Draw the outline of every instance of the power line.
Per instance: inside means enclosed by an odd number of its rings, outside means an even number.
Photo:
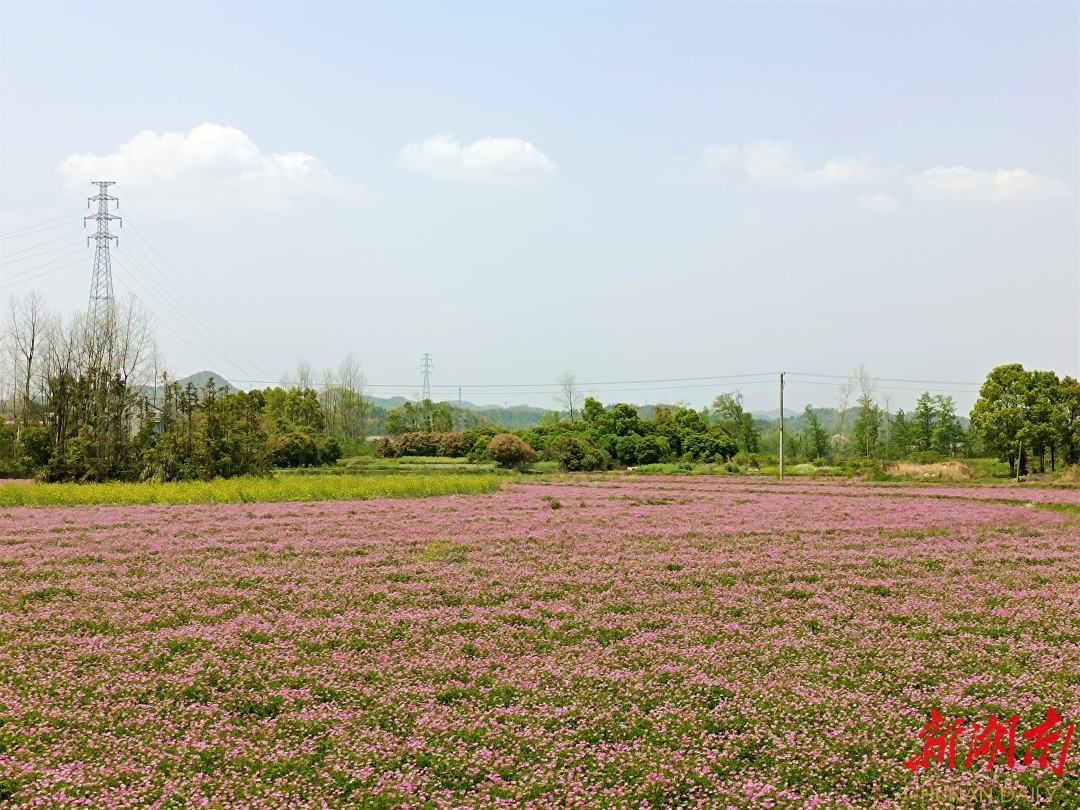
[[[127,251],[122,251],[123,255],[132,262],[132,267],[138,270],[146,282],[152,285],[166,299],[159,304],[167,310],[182,310],[192,320],[188,323],[199,325],[190,327],[193,335],[202,332],[209,333],[213,339],[244,359],[255,372],[263,374],[274,373],[252,356],[244,343],[231,341],[225,332],[231,333],[226,323],[205,315],[198,305],[190,300],[169,275],[160,270],[149,255],[143,250],[137,242],[131,241],[134,247],[157,273],[153,275]],[[158,280],[171,289],[167,290],[158,284]],[[220,325],[225,331],[218,328]]]
[[[82,247],[81,245],[75,244],[67,244],[45,250],[39,253],[12,259],[8,258],[0,261],[0,266],[5,266],[9,264],[14,264],[19,262],[26,261],[61,250],[69,250],[74,247]]]
[[[979,389],[974,388],[970,389],[940,388],[932,390],[936,393],[978,393]],[[921,387],[883,386],[876,386],[877,388],[885,390],[893,390],[916,391],[923,392],[928,389]],[[803,384],[836,387],[834,383],[820,381],[806,380],[796,380],[792,381],[789,376],[788,381]]]
[[[0,211],[10,211],[17,210],[39,204],[56,200],[65,197],[70,196],[83,190],[83,186],[77,186],[61,192],[51,195],[38,198],[8,206],[0,207]]]
[[[159,278],[172,289],[171,295],[178,304],[189,303],[191,316],[203,323],[206,331],[214,332],[218,339],[239,348],[238,353],[243,354],[247,361],[258,373],[271,375],[275,373],[256,358],[260,354],[232,329],[227,318],[216,317],[202,305],[208,296],[200,296],[187,285],[183,275],[170,266],[161,255],[137,228],[132,227],[129,219],[129,229],[138,235],[137,239],[129,240],[134,248],[142,255],[149,267],[156,271]],[[141,246],[143,245],[160,260],[165,269]],[[231,340],[223,336],[225,334],[231,335]]]
[[[61,270],[66,270],[70,267],[74,267],[82,264],[83,260],[79,259],[78,261],[72,261],[70,265],[65,265],[61,267],[55,267],[51,270],[47,270],[37,275],[31,275],[29,279],[24,279],[20,281],[9,283],[4,282],[0,284],[0,289],[5,289],[9,287],[14,287],[20,284],[24,284],[29,281],[36,281],[54,273],[58,273]]]
[[[879,381],[908,383],[942,385],[978,386],[978,383],[949,381],[941,381],[910,379],[873,377],[872,380]],[[792,374],[796,374],[800,376],[821,377],[840,379],[851,379],[851,375],[844,375],[798,372],[789,372]]]
[[[39,275],[34,276],[16,281],[22,277],[42,270],[50,265],[72,257],[80,253],[84,253],[86,249],[84,246],[79,246],[73,252],[55,258],[38,266],[24,270],[0,280],[0,287],[14,286],[16,284],[21,284],[52,273],[65,268],[55,268]],[[72,265],[64,265],[67,267]]]
[[[129,253],[121,252],[118,258],[118,266],[128,271],[128,280],[135,282],[144,293],[156,303],[160,313],[166,313],[182,325],[189,336],[208,331],[205,327],[201,328],[188,318],[196,317],[182,301],[175,301],[173,306],[166,302],[171,296],[153,280],[151,276],[143,271],[136,273],[132,269],[138,266]],[[221,340],[226,352],[230,352],[235,357],[230,357],[229,354],[214,352],[220,359],[216,362],[206,361],[215,366],[223,360],[226,365],[238,370],[243,374],[251,373],[234,358],[242,353],[229,346],[227,341]],[[159,320],[175,334],[179,334],[167,324],[159,313]],[[185,341],[184,345],[192,349],[190,344]],[[206,357],[200,353],[196,352],[205,361]],[[152,306],[150,311],[156,311]]]
[[[138,212],[145,223],[154,230],[160,240],[199,278],[202,285],[214,294],[214,300],[224,302],[241,318],[245,320],[254,329],[260,333],[262,339],[272,344],[284,353],[288,351],[286,347],[279,343],[276,336],[264,328],[244,310],[233,304],[229,296],[223,295],[197,266],[189,260],[172,244],[138,204],[131,202],[130,194],[126,194],[129,201],[129,206]],[[171,269],[178,278],[183,278],[154,247],[153,243],[143,237],[140,231],[135,229],[154,253],[160,258],[163,264]]]
[[[178,338],[183,345],[209,365],[215,365],[214,361],[209,360],[185,340],[182,334],[173,329],[168,323],[158,319],[161,324]],[[138,295],[126,285],[122,279],[117,279],[118,283],[137,301],[148,310],[152,310],[140,299]],[[155,380],[155,387],[157,384],[157,380]]]
[[[31,246],[15,251],[8,252],[4,255],[9,258],[28,251],[33,250],[48,244],[67,238],[78,235],[81,240],[81,233],[78,229],[71,232],[60,235]]]
[[[45,222],[28,226],[0,235],[0,239],[4,240],[23,237],[58,228],[70,223],[73,219],[77,218],[78,214],[70,214],[51,220],[46,220]]]

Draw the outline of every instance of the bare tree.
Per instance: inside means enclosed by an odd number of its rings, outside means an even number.
[[[349,352],[339,366],[338,373],[342,398],[340,419],[344,436],[353,441],[363,442],[366,437],[367,424],[370,412],[368,399],[369,391],[361,365],[352,352]]]
[[[340,392],[334,369],[325,367],[320,374],[320,383],[319,400],[323,413],[326,430],[332,434],[337,430],[338,425],[337,421]]]
[[[296,370],[296,387],[302,390],[310,389],[313,387],[314,375],[311,365],[307,361],[302,359],[298,362]]]
[[[575,422],[575,411],[580,403],[581,395],[576,374],[573,370],[566,369],[556,381],[559,388],[557,395],[557,400],[569,413],[571,423]]]
[[[836,398],[836,428],[835,435],[841,447],[845,441],[844,433],[847,414],[849,408],[850,398],[855,388],[855,381],[851,378],[849,378],[839,386]]]
[[[34,379],[40,372],[41,356],[49,318],[43,297],[34,290],[25,295],[13,297],[9,300],[8,341],[14,371],[15,393],[13,397],[13,414],[22,428],[31,423],[33,399],[32,395]]]
[[[876,394],[876,382],[870,375],[864,363],[861,362],[854,371],[852,379],[860,394],[860,399],[872,401]]]
[[[133,296],[115,302],[103,318],[92,318],[77,312],[65,323],[53,319],[45,359],[44,379],[46,420],[52,435],[54,457],[63,460],[69,439],[85,430],[90,439],[83,447],[80,457],[81,474],[98,479],[114,475],[128,465],[130,448],[128,437],[133,434],[144,386],[154,382],[156,347],[152,316]]]
[[[880,438],[880,412],[875,403],[877,387],[876,382],[871,376],[864,363],[860,363],[853,373],[852,382],[859,392],[858,403],[858,416],[853,426],[854,438],[858,441],[860,449],[866,458],[870,458],[873,450],[878,445]]]
[[[154,406],[158,408],[160,399],[159,390],[164,387],[168,379],[168,367],[163,354],[159,346],[155,342],[150,355],[149,363],[152,369],[153,378],[152,401]]]
[[[156,345],[155,330],[152,316],[135,297],[127,297],[116,302],[112,339],[113,372],[127,386],[139,386],[148,384],[153,380]]]

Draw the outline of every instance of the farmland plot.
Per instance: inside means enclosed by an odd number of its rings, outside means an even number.
[[[660,478],[518,485],[497,494],[360,502],[0,509],[0,804],[33,807],[398,808],[520,807],[889,808],[967,805],[1079,807],[1080,734],[1056,774],[1067,726],[1080,720],[1080,515],[1040,504],[1077,504],[1075,492],[1031,498],[991,487],[949,489]],[[934,711],[966,721],[955,737],[955,758],[918,767],[922,731]],[[1015,759],[972,742],[991,716],[1015,721]],[[1052,707],[1062,719],[1044,767],[1023,757],[1034,741],[1021,735],[1043,722]]]

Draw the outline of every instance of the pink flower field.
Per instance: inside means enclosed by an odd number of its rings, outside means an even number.
[[[1080,723],[1080,492],[986,487],[905,487],[733,478],[624,478],[510,485],[501,494],[351,502],[132,507],[23,508],[0,511],[0,806],[61,808],[725,808],[1080,807],[1080,734],[1074,735],[1061,776],[1054,772],[1068,723]],[[956,762],[904,767],[922,751],[921,733],[933,710],[968,721],[956,741]],[[973,724],[1019,715],[1013,767],[988,748],[965,765]],[[1047,767],[1024,763],[1025,731],[1041,723],[1051,707],[1064,719]]]

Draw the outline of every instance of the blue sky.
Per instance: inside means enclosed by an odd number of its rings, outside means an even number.
[[[568,367],[585,383],[793,371],[845,375],[861,362],[882,378],[979,382],[993,365],[1012,361],[1077,375],[1080,346],[1080,234],[1078,230],[1078,8],[1076,3],[637,3],[4,3],[0,12],[0,232],[0,297],[38,288],[59,311],[85,306],[92,259],[58,271],[35,246],[68,232],[30,227],[71,214],[70,239],[78,240],[87,181],[114,178],[125,221],[114,269],[118,292],[133,291],[157,315],[164,354],[179,375],[209,366],[234,379],[276,379],[302,357],[320,370],[354,351],[379,394],[418,390],[420,356],[432,352],[437,386],[465,385],[466,400],[553,405],[549,383]],[[707,402],[720,391],[739,385],[752,407],[775,407],[774,385],[744,381],[590,387],[605,399]],[[831,404],[835,394],[827,377],[788,387],[788,404]],[[904,407],[918,395],[897,382],[890,403]],[[965,408],[974,399],[965,386],[953,386]],[[537,383],[534,393],[494,386]],[[16,272],[28,282],[3,285]]]

